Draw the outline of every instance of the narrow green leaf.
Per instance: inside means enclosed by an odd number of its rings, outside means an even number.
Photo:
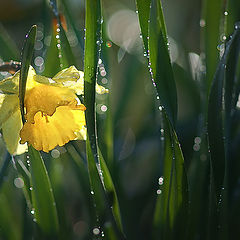
[[[223,14],[222,8],[223,4],[223,0],[205,0],[203,6],[203,11],[204,31],[204,43],[206,67],[206,88],[208,92],[209,92],[212,80],[213,80],[214,75],[217,65],[219,57],[219,51],[217,48],[220,43],[220,36],[221,32],[220,29],[221,19],[224,15]]]
[[[211,174],[210,209],[209,221],[211,225],[209,229],[209,238],[227,239],[229,235],[228,224],[227,218],[228,218],[229,207],[228,196],[229,198],[228,188],[229,184],[228,180],[228,176],[230,176],[229,167],[229,162],[231,158],[231,135],[233,115],[236,109],[236,90],[239,86],[236,78],[237,68],[239,62],[240,44],[240,25],[239,23],[235,25],[235,30],[229,41],[226,44],[224,53],[219,63],[213,80],[209,97],[208,118],[208,132],[209,144],[211,159]]]
[[[99,173],[99,171],[95,162],[90,143],[88,138],[86,141],[86,149],[87,153],[88,167],[90,182],[91,185],[93,198],[95,202],[96,206],[96,210],[98,219],[100,220],[100,224],[103,224],[103,222],[101,222],[102,221],[104,217],[107,204],[106,196],[105,195],[104,190]]]
[[[93,191],[93,198],[95,202],[96,206],[97,219],[101,227],[105,228],[105,222],[110,220],[111,224],[111,231],[113,231],[119,239],[125,239],[122,235],[121,231],[118,227],[113,216],[107,196],[105,192],[105,187],[102,181],[102,174],[101,166],[99,162],[98,150],[97,145],[96,122],[95,101],[96,87],[97,67],[101,42],[101,25],[102,21],[101,12],[101,5],[100,0],[95,1],[87,0],[86,3],[86,20],[85,45],[84,70],[84,103],[86,107],[86,117],[87,133],[88,135],[86,143],[86,147],[88,167],[90,181],[91,187]]]
[[[154,239],[185,239],[185,235],[186,233],[184,225],[185,223],[181,220],[187,216],[188,204],[188,190],[187,179],[184,167],[184,160],[180,146],[175,132],[172,128],[171,124],[166,115],[163,111],[164,143],[163,175],[160,177],[159,182],[160,187],[157,193],[158,194],[154,216],[154,226],[153,231]]]
[[[38,224],[44,235],[46,237],[53,239],[57,239],[58,233],[58,221],[56,207],[51,185],[47,171],[40,153],[31,146],[29,146],[30,174],[31,172],[32,195],[34,216],[35,216],[37,224]]]
[[[149,47],[149,58],[150,56],[149,66],[152,77],[153,82],[157,90],[160,100],[161,104],[164,108],[172,125],[175,126],[177,117],[177,95],[175,82],[169,54],[167,38],[165,24],[163,16],[162,8],[160,0],[153,0],[150,12],[149,35],[149,39],[148,43]]]
[[[89,175],[91,187],[93,191],[91,191],[95,205],[96,209],[97,219],[97,223],[96,221],[97,226],[105,232],[105,230],[110,232],[117,238],[115,239],[124,240],[125,238],[122,229],[121,219],[120,215],[118,202],[116,192],[114,191],[114,187],[108,170],[106,165],[102,157],[100,156],[101,164],[95,164],[94,157],[91,148],[89,140],[87,138],[86,145],[88,164]],[[111,200],[108,199],[112,196],[106,194],[110,194],[113,193],[113,213],[111,207]],[[102,165],[105,172],[100,169]],[[105,181],[103,180],[104,176],[107,177]],[[104,186],[102,180],[105,184],[106,181],[106,186]]]
[[[165,181],[159,187],[154,216],[153,229],[153,235],[154,239],[177,239],[175,238],[184,239],[185,235],[184,227],[181,219],[187,216],[188,202],[188,190],[187,179],[184,167],[184,159],[181,150],[174,128],[177,118],[177,95],[175,82],[169,54],[167,34],[162,8],[161,1],[159,0],[151,0],[151,9],[150,6],[149,1],[145,2],[137,0],[139,20],[143,36],[144,46],[148,41],[148,48],[149,68],[153,84],[156,88],[160,102],[163,108],[161,112],[163,121],[164,140],[163,144],[164,146],[163,169],[162,176],[159,181]],[[149,10],[150,12],[150,21],[148,26],[147,23]],[[148,34],[146,37],[146,29],[148,29]]]
[[[141,29],[142,37],[146,54],[145,55],[147,54],[148,50],[148,26],[149,22],[150,8],[151,0],[136,0],[137,7],[139,16],[139,21]]]
[[[87,158],[89,175],[91,186],[94,193],[94,200],[96,204],[97,215],[102,215],[104,212],[107,205],[103,186],[100,177],[96,164],[100,167],[99,162],[97,150],[96,124],[95,99],[95,90],[96,82],[97,66],[99,55],[99,47],[97,43],[101,34],[101,28],[100,24],[99,19],[101,19],[101,11],[100,0],[95,1],[87,0],[86,3],[86,23],[85,47],[84,70],[84,103],[86,107],[86,120],[88,139],[87,137],[86,146]],[[102,216],[99,217],[102,219]]]
[[[94,156],[96,162],[98,162],[97,155],[96,130],[95,117],[95,90],[96,82],[97,66],[99,55],[99,49],[101,41],[100,36],[101,38],[101,8],[99,0],[95,1],[87,0],[86,3],[86,23],[85,42],[85,46],[84,69],[84,103],[86,107],[86,118],[87,130],[91,146]]]
[[[21,66],[19,84],[19,95],[20,107],[22,118],[23,123],[25,122],[24,113],[24,101],[26,86],[27,78],[29,67],[30,66],[33,54],[35,41],[36,37],[37,27],[36,25],[33,25],[30,30],[26,37],[22,52]]]
[[[113,170],[114,153],[114,149],[113,151],[114,145],[113,147],[114,143],[113,123],[113,118],[112,114],[111,107],[112,106],[108,105],[109,106],[108,109],[107,113],[106,118],[104,129],[104,142],[106,146],[106,156],[107,154],[106,160],[107,165],[111,172],[112,168]],[[107,102],[109,103],[109,101]]]
[[[112,178],[105,161],[99,149],[98,148],[100,163],[102,171],[103,180],[105,188],[107,195],[111,198],[110,201],[112,200],[112,207],[113,215],[115,219],[119,229],[123,232],[123,228],[121,218],[119,203],[115,187],[113,183]]]
[[[209,142],[211,157],[211,161],[213,170],[215,187],[217,192],[217,196],[219,196],[223,185],[225,170],[225,161],[227,148],[226,142],[230,141],[229,140],[229,131],[230,117],[232,109],[236,107],[234,105],[232,102],[234,86],[236,66],[233,65],[233,63],[229,55],[234,54],[233,58],[235,59],[236,55],[236,48],[234,48],[235,44],[238,43],[237,48],[239,52],[239,34],[240,29],[237,27],[234,33],[231,37],[231,39],[227,42],[224,54],[219,63],[217,70],[215,74],[210,93],[209,97],[208,120],[208,128]],[[227,79],[224,80],[226,69],[226,63],[227,65],[227,71],[226,75]],[[225,107],[223,104],[223,98],[224,100]],[[228,59],[231,60],[229,63]]]

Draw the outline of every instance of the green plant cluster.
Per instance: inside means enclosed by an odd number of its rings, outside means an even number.
[[[189,35],[175,35],[175,42],[171,36],[185,24],[185,31],[191,24],[186,19],[189,13],[185,11],[179,23],[170,24],[170,16],[173,6],[164,6],[161,0],[112,1],[104,0],[86,0],[79,4],[69,0],[39,1],[24,8],[33,11],[31,21],[24,23],[24,9],[12,1],[9,15],[2,14],[2,25],[0,22],[0,78],[1,82],[10,72],[20,69],[19,96],[22,117],[24,122],[24,102],[27,74],[30,65],[34,66],[38,74],[51,77],[61,70],[73,65],[84,72],[84,96],[78,96],[86,107],[87,141],[72,141],[47,153],[39,152],[30,145],[27,153],[12,157],[5,148],[4,141],[0,137],[0,239],[6,240],[51,239],[68,239],[151,240],[237,239],[240,235],[240,63],[240,2],[232,0],[222,0],[202,1],[197,26],[192,30],[198,33],[197,37],[186,31]],[[11,38],[8,29],[16,29],[9,19],[10,14],[23,19],[21,34],[15,32],[15,39],[21,35],[21,44]],[[97,83],[109,89],[109,94],[98,95],[95,91]],[[21,65],[11,61],[19,61]]]

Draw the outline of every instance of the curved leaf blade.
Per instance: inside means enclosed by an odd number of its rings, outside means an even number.
[[[183,218],[186,218],[188,210],[188,189],[187,178],[184,167],[184,160],[180,146],[175,132],[172,127],[170,122],[167,117],[165,112],[163,112],[164,142],[163,175],[159,180],[160,188],[158,191],[158,193],[154,215],[154,223],[153,231],[154,239],[177,239],[185,239],[185,235],[186,233],[184,225],[187,224],[182,221]]]
[[[34,45],[36,37],[37,27],[36,25],[33,25],[27,35],[24,45],[22,53],[21,65],[19,83],[19,95],[20,109],[23,123],[25,122],[24,115],[24,99],[25,95],[27,78],[28,74],[29,67],[31,63],[34,49]]]
[[[175,126],[177,118],[177,95],[175,82],[172,68],[169,53],[167,37],[165,24],[163,16],[162,8],[160,0],[153,0],[152,3],[150,12],[149,35],[149,39],[148,43],[149,47],[149,57],[150,71],[152,75],[153,82],[157,90],[160,100],[161,105],[165,108],[167,114],[169,119],[173,126]]]
[[[219,51],[217,48],[220,42],[220,35],[221,33],[220,28],[221,20],[221,16],[223,17],[224,16],[222,12],[223,0],[216,0],[210,1],[206,0],[204,1],[203,14],[203,18],[205,22],[204,33],[204,45],[206,57],[206,86],[207,92],[209,92],[211,85],[212,80],[214,76],[215,70],[216,70],[219,57]]]
[[[32,191],[32,199],[35,218],[36,216],[36,221],[43,233],[44,237],[48,237],[48,238],[52,237],[53,239],[57,238],[59,229],[57,213],[56,206],[51,185],[47,171],[40,153],[31,146],[29,146],[30,168],[31,177]]]
[[[139,22],[141,30],[144,47],[147,55],[148,49],[148,24],[150,12],[150,8],[151,0],[136,0],[137,7],[138,11]]]

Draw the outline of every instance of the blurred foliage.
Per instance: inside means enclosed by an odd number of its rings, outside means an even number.
[[[100,59],[84,48],[86,25],[86,1],[66,0],[52,1],[52,5],[47,1],[8,0],[0,2],[0,63],[12,60],[19,61],[26,34],[33,24],[38,25],[32,63],[38,73],[52,78],[59,70],[74,64],[80,70],[87,70],[84,61],[93,65],[98,74],[96,81],[101,85],[110,89],[109,94],[95,96],[96,105],[90,94],[86,103],[96,107],[97,141],[101,153],[100,157],[106,189],[102,186],[92,154],[90,144],[86,155],[86,143],[82,141],[74,141],[53,150],[49,154],[41,153],[45,165],[47,170],[56,204],[59,224],[59,235],[57,239],[151,239],[160,239],[159,230],[160,225],[166,231],[172,227],[161,221],[161,197],[164,190],[171,192],[175,196],[173,200],[164,199],[174,203],[166,206],[176,222],[174,232],[162,234],[161,239],[236,239],[240,234],[240,151],[240,123],[239,105],[240,77],[239,52],[240,48],[239,23],[235,29],[234,24],[240,21],[240,2],[235,0],[208,1],[172,0],[162,2],[169,45],[171,64],[167,65],[168,55],[161,46],[167,44],[164,34],[160,40],[152,41],[163,26],[153,25],[148,36],[148,22],[140,30],[139,19],[143,16],[137,4],[147,2],[158,3],[161,1],[107,0],[100,1],[102,6],[100,19],[91,20],[101,26],[102,37],[97,36],[94,52],[100,55]],[[29,160],[23,155],[11,157],[5,150],[3,139],[0,137],[0,239],[44,239],[34,216],[29,178],[32,171],[29,166]],[[153,80],[159,80],[159,88],[155,89],[149,71],[148,46],[150,51],[157,50],[160,55],[153,66],[157,72],[163,66],[167,77],[163,79],[167,83],[170,78],[176,86],[177,98],[177,119],[164,117],[165,112],[159,111],[159,97],[171,98],[175,91],[162,91],[161,80],[162,72],[153,74]],[[175,182],[181,182],[172,189],[162,185],[161,178],[167,176],[166,167],[169,162],[173,164],[169,168]],[[187,193],[189,200],[183,197],[183,202],[188,208],[184,213],[172,212],[175,199]],[[9,73],[0,72],[0,79],[5,78]],[[94,109],[90,117],[90,121],[94,121]],[[91,92],[94,88],[94,84],[85,91]],[[96,196],[94,184],[100,193]],[[183,176],[186,169],[187,183]],[[100,205],[101,214],[96,217]],[[153,14],[153,20],[159,20]],[[227,105],[223,106],[222,98]],[[162,129],[165,130],[164,140]],[[91,168],[93,172],[89,179]],[[92,56],[94,63],[90,63]]]

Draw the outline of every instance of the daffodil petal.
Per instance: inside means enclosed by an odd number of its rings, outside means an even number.
[[[71,140],[73,140],[77,138],[76,132],[78,132],[85,128],[85,116],[83,110],[72,110],[70,106],[61,106],[57,107],[55,113],[51,116],[42,115],[41,112],[36,113],[34,117],[34,123],[26,122],[20,132],[21,139],[21,143],[27,142],[32,145],[35,149],[40,150],[44,150],[42,151],[48,152],[58,145],[62,146]]]
[[[10,95],[0,94],[0,129],[1,129],[3,124],[17,111],[18,111],[19,107],[19,100],[17,95],[13,95],[13,94]]]
[[[18,96],[19,88],[19,83],[20,71],[17,71],[14,75],[5,79],[1,81],[0,82],[0,91],[1,89],[3,93],[8,94],[17,94]],[[34,79],[34,75],[35,77],[36,73],[33,67],[31,66],[30,65],[29,69],[27,81],[27,84],[26,89],[30,89],[37,85],[38,84]]]
[[[25,101],[26,110],[27,114],[26,115],[26,120],[31,122],[34,123],[34,117],[36,113],[40,111],[41,112],[50,116],[53,115],[57,107],[67,105],[71,105],[72,107],[76,107],[78,103],[77,101],[77,97],[71,90],[63,88],[41,84],[39,84],[39,85],[33,88],[26,92]]]
[[[15,111],[2,125],[2,130],[3,138],[6,144],[7,150],[8,150],[10,154],[20,154],[24,153],[27,149],[27,144],[23,145],[19,143],[20,138],[19,134],[21,127],[22,129],[21,115],[19,110],[17,111]]]
[[[83,95],[84,93],[84,74],[82,71],[78,71],[75,66],[71,66],[71,67],[64,69],[55,75],[52,80],[53,80],[53,84],[56,84],[57,86],[61,85],[63,87],[74,90],[77,95]],[[97,84],[96,85],[96,91],[99,95],[100,94],[108,93],[108,89],[105,88]]]
[[[54,81],[59,82],[65,82],[69,81],[72,82],[76,82],[80,79],[84,80],[83,79],[83,72],[77,70],[75,66],[69,66],[71,67],[62,70],[56,74],[53,78]]]

